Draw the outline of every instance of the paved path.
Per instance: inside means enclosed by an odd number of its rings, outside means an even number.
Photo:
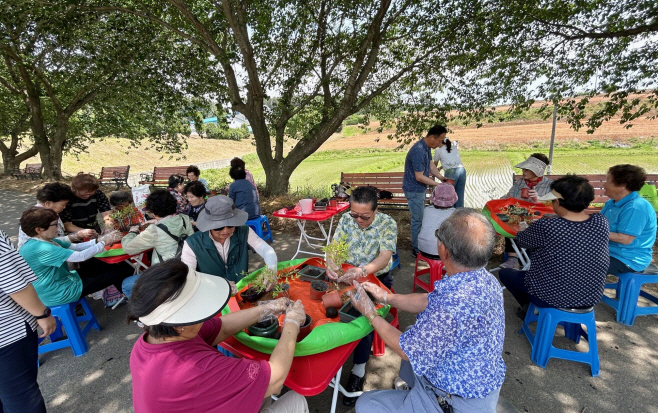
[[[17,192],[5,190],[0,190],[0,228],[8,234],[13,242],[16,243],[17,239],[18,229],[20,225],[19,222],[22,212],[29,208],[31,206],[36,204],[36,199],[34,195],[29,195]]]

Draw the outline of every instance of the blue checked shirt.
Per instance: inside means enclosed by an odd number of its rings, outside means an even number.
[[[387,250],[395,253],[397,242],[397,224],[390,216],[377,212],[375,217],[371,225],[364,229],[360,227],[352,217],[347,213],[343,214],[336,229],[333,239],[338,239],[344,237],[349,246],[349,255],[346,262],[357,267],[365,265],[377,258],[382,250]],[[390,271],[392,263],[392,257],[386,267],[376,273],[375,275],[381,275]]]
[[[418,315],[412,328],[401,335],[399,342],[402,349],[409,359],[416,374],[425,377],[436,387],[446,392],[467,398],[484,398],[492,391],[500,387],[504,380],[506,368],[502,356],[505,325],[502,290],[495,277],[484,269],[459,273],[435,282],[435,290],[428,294],[428,304],[425,310]]]

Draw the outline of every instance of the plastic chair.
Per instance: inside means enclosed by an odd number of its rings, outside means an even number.
[[[255,219],[249,220],[246,223],[246,225],[252,228],[263,240],[272,242],[273,239],[268,219],[266,215],[260,215],[260,217]],[[263,223],[266,227],[267,230],[263,231]]]
[[[396,247],[396,250],[392,257],[393,262],[391,267],[391,271],[396,267],[399,269],[401,269],[401,265],[399,259],[399,255]]]
[[[86,336],[91,329],[94,328],[100,331],[101,329],[92,311],[87,302],[84,296],[79,301],[62,305],[51,307],[52,314],[56,319],[57,323],[57,327],[54,333],[50,335],[51,343],[38,346],[38,355],[66,347],[71,347],[73,353],[76,357],[81,356],[87,352],[89,348],[86,340]],[[81,316],[76,316],[75,309],[79,303],[82,307],[85,314]],[[62,326],[66,332],[67,338],[57,341],[55,341],[63,336],[61,328]],[[80,323],[87,322],[83,328],[80,327]]]
[[[374,335],[373,339],[372,350],[374,356],[379,357],[383,356],[385,352],[385,343],[382,338],[378,335],[376,331],[374,331]],[[393,315],[393,319],[390,324],[394,327],[399,329],[399,324],[398,311],[396,307],[391,307],[389,311],[390,314]],[[395,293],[394,289],[391,288],[391,292]]]
[[[436,260],[425,257],[422,253],[417,253],[412,290],[412,292],[415,292],[416,285],[420,286],[423,289],[428,292],[432,292],[434,288],[434,282],[442,279],[444,272],[443,262],[440,260]],[[426,262],[430,267],[419,271],[418,268],[419,261]],[[419,279],[420,276],[425,274],[430,274],[430,280],[429,284]]]
[[[608,305],[616,310],[616,321],[623,324],[631,326],[634,324],[635,318],[639,315],[658,314],[658,306],[641,306],[637,305],[640,296],[645,298],[651,302],[658,305],[658,297],[641,290],[642,285],[648,283],[658,283],[658,267],[652,264],[642,272],[638,273],[622,273],[617,275],[618,279],[617,283],[606,283],[605,288],[616,289],[616,299],[603,295],[602,302]]]
[[[590,364],[592,377],[599,376],[599,364],[594,307],[583,309],[570,309],[542,308],[530,303],[527,313],[519,334],[525,333],[531,345],[531,360],[540,367],[545,368],[550,358],[557,358]],[[576,343],[580,343],[580,336],[584,337],[588,341],[589,347],[588,352],[582,352],[555,348],[552,344],[557,325],[563,325],[565,332],[565,336]],[[531,332],[529,326],[533,322],[537,322],[535,334]],[[586,331],[582,328],[582,324],[586,326]]]

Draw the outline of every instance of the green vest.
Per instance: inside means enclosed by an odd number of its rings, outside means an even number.
[[[236,228],[234,233],[230,238],[230,245],[227,257],[227,263],[222,259],[217,250],[209,232],[197,232],[186,240],[188,245],[196,255],[197,263],[196,271],[222,277],[230,281],[238,282],[243,277],[242,273],[248,270],[248,240],[249,227],[245,225]]]

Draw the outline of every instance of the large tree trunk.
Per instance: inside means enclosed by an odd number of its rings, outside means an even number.
[[[5,151],[4,148],[0,148],[0,150],[2,153],[2,158],[4,171],[4,175],[7,176],[11,175],[15,170],[20,168],[20,164],[24,161],[38,154],[38,150],[35,144],[34,146],[27,151],[19,154],[14,150],[9,150]]]
[[[10,176],[15,170],[20,168],[20,164],[24,161],[34,156],[39,152],[35,144],[28,150],[20,154],[18,152],[18,147],[22,133],[27,129],[27,124],[28,116],[25,116],[17,122],[14,128],[10,133],[11,140],[9,148],[0,140],[0,151],[2,154],[4,176]]]

